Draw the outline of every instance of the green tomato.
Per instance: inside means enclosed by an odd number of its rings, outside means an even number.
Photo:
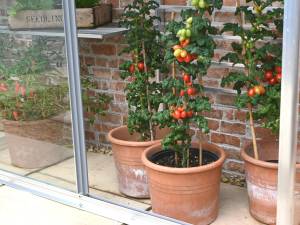
[[[178,37],[182,36],[181,35],[181,30],[179,30],[176,35]]]
[[[207,7],[206,6],[205,0],[199,0],[199,5],[198,3],[199,8],[203,9]]]
[[[181,31],[181,35],[179,36],[184,37],[186,36],[186,29],[182,29]]]
[[[187,29],[189,29],[193,26],[191,24],[187,23],[186,26]]]
[[[189,24],[192,24],[193,20],[193,17],[189,17],[186,22]]]
[[[198,6],[199,2],[199,0],[192,0],[191,4],[193,5],[191,6]]]
[[[186,37],[189,37],[187,38],[191,37],[191,33],[192,34],[190,29],[187,29],[186,32]]]

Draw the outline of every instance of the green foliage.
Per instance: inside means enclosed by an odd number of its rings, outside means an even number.
[[[98,4],[102,1],[100,0],[75,0],[76,6],[76,8],[91,8],[97,5],[100,5]]]
[[[162,81],[162,85],[164,92],[163,102],[166,106],[164,110],[156,114],[155,119],[156,123],[163,127],[170,127],[170,132],[162,142],[164,149],[170,149],[176,152],[181,160],[177,163],[177,167],[189,167],[189,149],[191,146],[191,139],[190,130],[192,125],[197,127],[206,134],[209,130],[207,121],[203,115],[203,112],[211,110],[211,105],[208,98],[203,95],[202,77],[206,74],[211,62],[216,45],[211,36],[216,33],[216,29],[212,28],[210,20],[204,15],[207,13],[211,14],[215,7],[220,8],[222,5],[222,1],[207,1],[204,8],[198,7],[199,0],[195,9],[182,10],[181,15],[182,21],[172,21],[167,25],[165,34],[163,39],[166,47],[165,64],[175,64],[178,69],[183,73],[181,78],[169,77]],[[177,116],[179,113],[180,117]]]
[[[22,10],[46,10],[53,9],[55,3],[54,0],[17,0],[14,6],[10,8],[9,13],[9,15],[13,16],[17,14],[16,13]]]
[[[282,2],[284,1],[269,0],[265,1],[259,0],[247,0],[247,4],[251,2],[253,6],[253,10],[247,6],[238,7],[236,11],[237,16],[245,15],[245,20],[251,23],[251,28],[247,29],[239,24],[228,23],[224,25],[222,32],[231,32],[241,38],[241,43],[232,43],[233,52],[229,53],[220,59],[223,61],[228,61],[234,64],[243,64],[245,67],[245,71],[237,72],[232,72],[222,79],[222,86],[231,85],[237,91],[238,95],[236,99],[236,104],[238,108],[244,108],[250,105],[254,106],[254,119],[262,123],[265,127],[270,129],[275,133],[279,133],[280,101],[280,92],[281,88],[280,81],[276,78],[278,73],[274,71],[276,66],[281,66],[281,60],[282,48],[281,43],[277,44],[275,40],[282,35],[283,9],[279,8],[270,10],[266,8],[270,6],[275,2]],[[262,86],[266,93],[260,94],[255,94],[251,97],[251,89]],[[264,76],[269,70],[277,80],[273,83]],[[276,29],[272,28],[271,23],[276,24]],[[266,41],[266,36],[271,41]],[[263,39],[265,43],[262,44]],[[246,89],[249,93],[245,92]]]
[[[111,97],[107,95],[102,93],[96,92],[97,86],[93,79],[90,77],[81,77],[82,90],[82,94],[83,106],[84,110],[88,115],[88,119],[90,124],[94,124],[96,117],[96,115],[105,115],[105,114],[106,109],[107,111],[108,105],[111,101]]]
[[[65,111],[68,107],[66,96],[68,92],[68,86],[66,81],[57,78],[61,74],[58,74],[50,64],[51,52],[46,53],[47,48],[46,41],[39,39],[26,49],[19,49],[15,52],[14,41],[8,38],[5,42],[10,43],[11,49],[7,49],[7,53],[8,59],[4,54],[0,54],[0,60],[1,64],[0,71],[0,108],[2,117],[11,120],[20,120],[27,121],[45,119]],[[59,80],[53,84],[50,81],[56,78]]]
[[[125,8],[120,25],[129,29],[125,36],[128,47],[125,48],[122,53],[128,53],[132,56],[130,60],[123,63],[119,68],[122,70],[121,77],[129,82],[126,88],[126,96],[128,103],[129,116],[127,125],[130,133],[139,132],[141,140],[150,140],[151,138],[155,138],[155,125],[152,118],[159,108],[162,96],[161,84],[152,80],[155,76],[155,70],[159,69],[163,72],[165,69],[162,63],[163,59],[162,45],[160,41],[160,32],[155,29],[155,23],[160,19],[157,17],[152,15],[152,11],[156,9],[158,6],[157,2],[152,0],[149,1],[135,0]]]

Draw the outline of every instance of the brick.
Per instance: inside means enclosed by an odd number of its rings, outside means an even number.
[[[162,4],[167,5],[186,5],[187,4],[187,0],[162,0],[162,2],[161,0]]]
[[[111,79],[111,73],[110,69],[102,68],[95,67],[94,69],[93,67],[93,72],[95,77],[103,79]]]
[[[126,96],[123,94],[114,94],[114,101],[117,102],[125,102],[126,100]]]
[[[208,119],[208,126],[210,130],[215,130],[215,131],[219,130],[220,125],[220,121],[218,120],[214,120]]]
[[[204,115],[206,117],[217,119],[222,119],[222,111],[217,109],[213,109],[209,112],[203,112],[202,115]]]
[[[246,128],[245,124],[237,123],[231,123],[223,121],[221,123],[221,132],[232,134],[245,134],[246,132]]]
[[[226,105],[230,105],[230,106],[234,105],[235,97],[234,95],[228,94],[217,94],[216,98],[216,102],[217,104]]]
[[[109,56],[116,55],[116,46],[112,44],[93,44],[91,47],[93,53],[96,54],[104,55]]]
[[[212,132],[211,135],[211,142],[222,144],[232,145],[233,146],[240,147],[240,138],[236,137],[237,136],[228,135],[220,133],[216,133]]]
[[[95,133],[91,131],[85,131],[85,138],[88,140],[95,140]]]
[[[119,91],[121,92],[122,90],[123,92],[126,86],[126,83],[123,81],[117,81],[115,82],[111,82],[111,86],[110,87],[112,90]]]
[[[84,61],[85,65],[95,65],[95,58],[94,57],[90,57],[86,56],[85,58],[84,56]]]
[[[108,122],[114,124],[121,124],[121,115],[117,114],[108,113],[110,114],[102,115],[100,117],[100,121],[103,122]]]
[[[222,78],[229,73],[229,69],[228,68],[214,67],[210,67],[207,72],[207,76],[211,78],[216,78],[220,79]]]
[[[234,110],[232,109],[225,109],[224,107],[223,112],[223,118],[222,116],[223,120],[234,120]]]
[[[238,17],[235,16],[234,12],[224,12],[220,11],[218,12],[219,11],[215,12],[214,21],[217,22],[235,23],[239,22]]]
[[[235,113],[235,119],[239,121],[246,121],[247,119],[247,113],[248,112],[244,111],[237,110]]]

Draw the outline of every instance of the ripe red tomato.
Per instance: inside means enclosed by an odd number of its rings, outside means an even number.
[[[131,64],[128,70],[130,73],[134,73],[135,69],[135,68],[134,64]]]
[[[191,118],[193,115],[193,111],[187,111],[187,117]]]
[[[182,91],[181,89],[180,94],[181,97],[185,95],[185,91],[183,89]]]
[[[15,84],[15,93],[18,94],[19,93],[20,85],[18,81],[16,81]]]
[[[270,81],[269,79],[269,84],[271,85],[275,85],[277,82],[277,80],[275,76],[274,79],[273,77]]]
[[[183,58],[179,56],[180,57],[177,57],[178,62],[182,63],[184,60],[184,58]]]
[[[180,112],[183,112],[184,110],[184,108],[183,107],[179,107],[176,109]]]
[[[26,94],[26,88],[23,86],[21,86],[20,89],[21,95],[24,97]]]
[[[186,74],[184,74],[183,77],[183,79],[185,83],[189,83],[191,80],[190,79],[190,75]]]
[[[180,44],[183,48],[187,46],[188,46],[189,42],[190,44],[190,39],[186,39],[182,41],[181,40]]]
[[[193,83],[191,82],[186,83],[187,86],[192,86]]]
[[[276,73],[282,73],[282,67],[280,66],[275,66],[275,69]]]
[[[269,70],[267,72],[266,70],[264,77],[266,81],[268,81],[273,78],[273,71]]]
[[[12,113],[15,120],[18,120],[18,112],[14,111],[12,112],[14,113]]]
[[[254,88],[250,88],[248,91],[248,95],[249,97],[253,97],[255,94]]]
[[[196,92],[195,88],[188,88],[187,93],[190,97],[191,96],[195,94]]]
[[[172,116],[173,116],[174,119],[180,119],[181,117],[181,112],[177,110],[175,110],[175,111]]]
[[[187,112],[186,111],[182,111],[181,114],[181,118],[183,119],[187,118]]]
[[[282,79],[282,73],[277,73],[276,76],[276,80],[279,81]]]
[[[145,62],[139,62],[138,65],[138,70],[141,72],[143,72],[145,68],[144,63]]]
[[[186,54],[188,55],[184,58],[184,60],[186,63],[190,63],[193,59],[191,55],[190,54]]]

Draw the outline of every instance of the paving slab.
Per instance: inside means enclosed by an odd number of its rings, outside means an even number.
[[[6,186],[0,188],[0,212],[1,224],[6,225],[121,225],[121,223],[74,208],[49,200],[42,198],[38,197],[27,192],[16,190]]]
[[[129,198],[122,196],[117,195],[113,193],[110,193],[95,189],[90,187],[90,194],[95,197],[101,198],[112,202],[121,204],[128,207],[136,208],[142,210],[147,210],[150,206],[150,204],[148,204],[138,201],[139,200]],[[64,188],[71,191],[76,191],[76,185],[75,183],[60,179],[60,178],[53,177],[49,175],[38,172],[39,173],[30,174],[28,177],[32,178],[36,180],[40,181],[59,187]]]
[[[248,203],[247,192],[246,188],[242,188],[235,186],[227,184],[221,184],[220,200],[220,204],[219,215],[216,221],[211,225],[263,225],[253,218],[251,216],[248,209]]]

